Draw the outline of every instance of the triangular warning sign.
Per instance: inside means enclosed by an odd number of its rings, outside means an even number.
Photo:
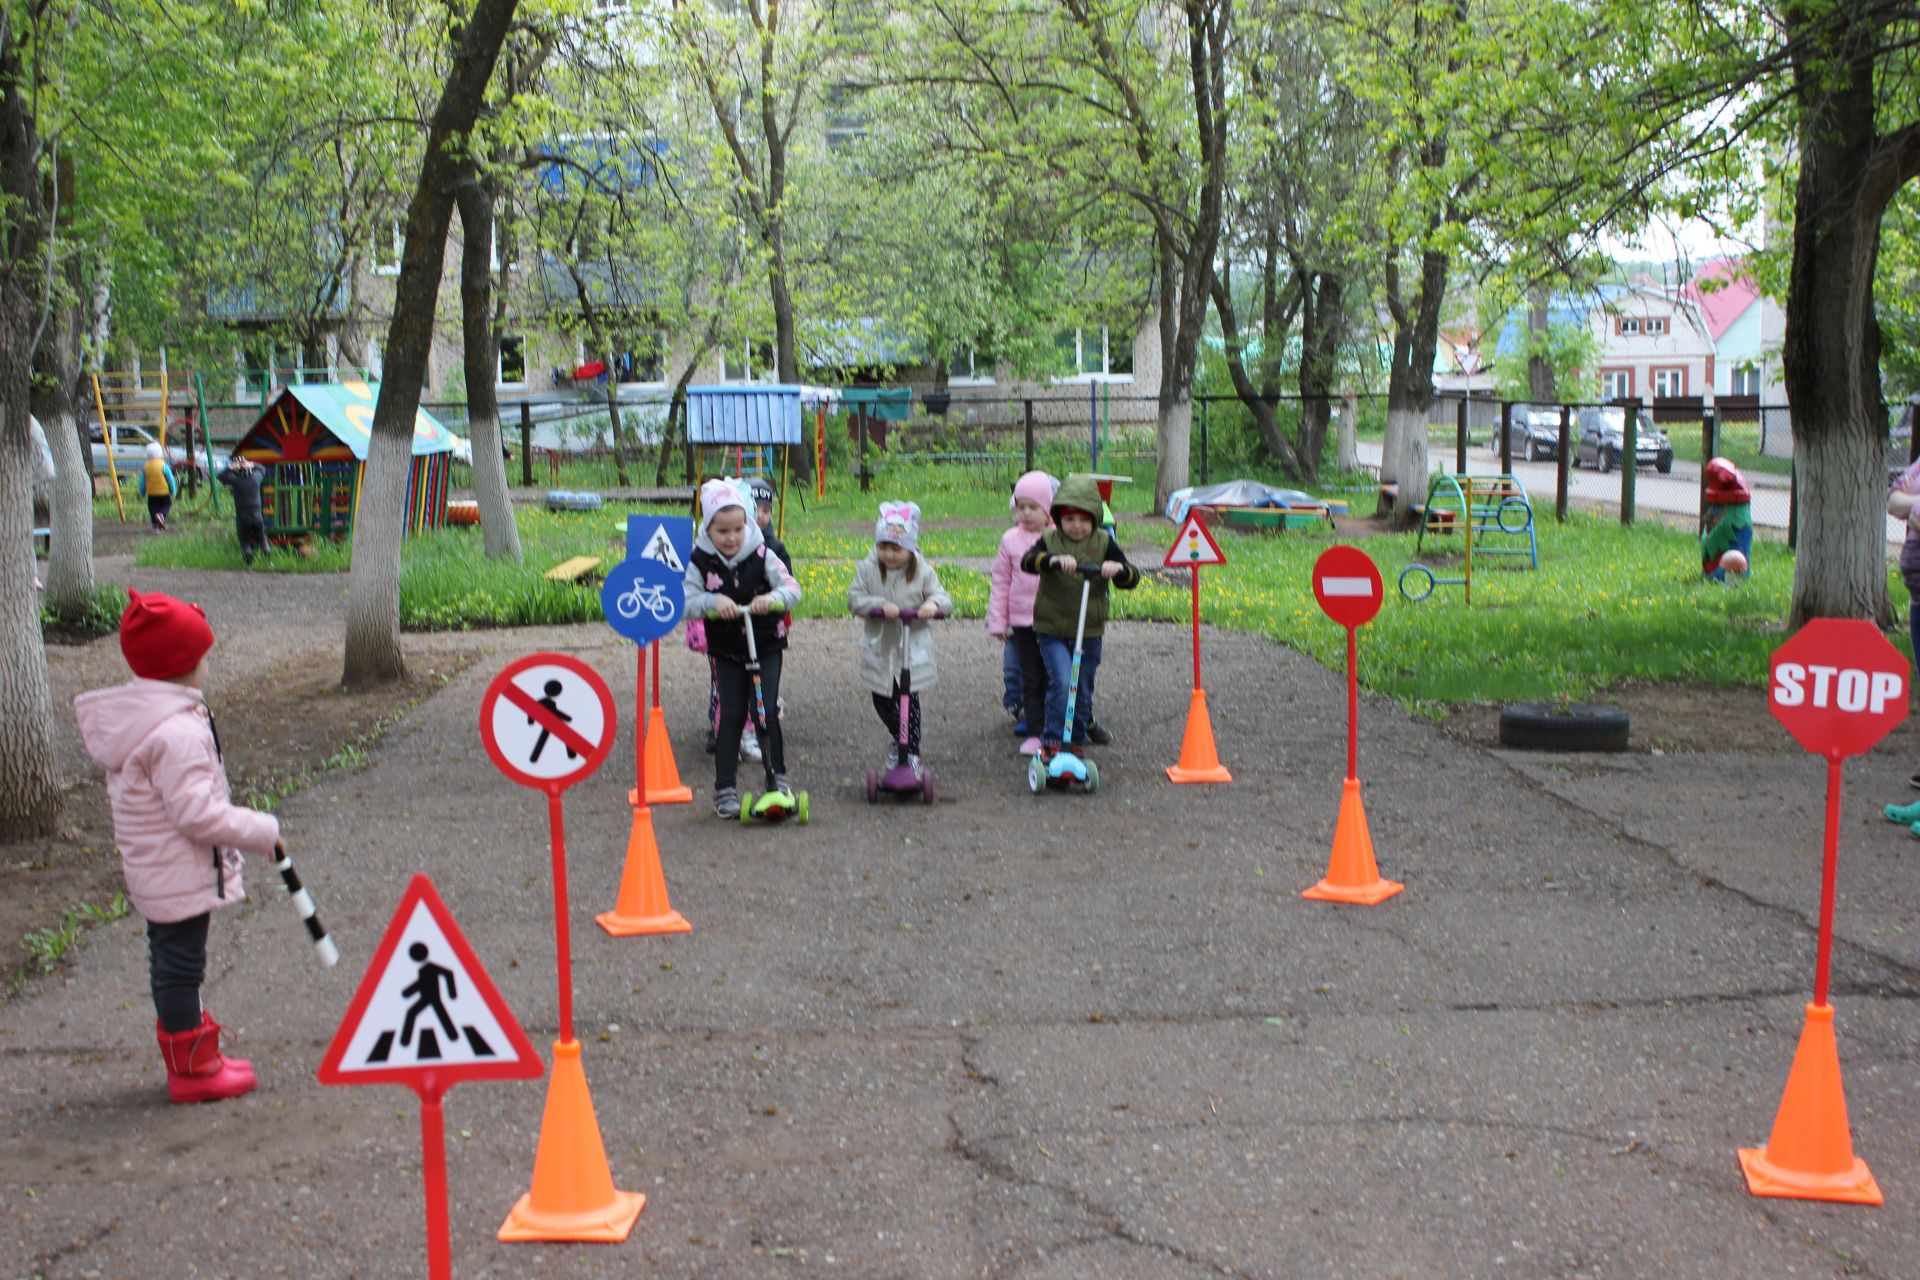
[[[1169,549],[1163,562],[1166,567],[1211,566],[1225,565],[1226,558],[1197,512],[1189,512],[1174,543]]]
[[[422,1091],[432,1075],[438,1087],[465,1080],[531,1078],[544,1074],[543,1064],[425,874],[416,874],[407,888],[316,1074],[327,1085],[402,1083]]]
[[[685,568],[665,528],[658,528],[641,554],[645,557],[658,561],[677,572],[684,572]]]

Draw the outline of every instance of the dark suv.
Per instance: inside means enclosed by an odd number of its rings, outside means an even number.
[[[1511,438],[1511,459],[1529,461],[1551,460],[1557,457],[1559,445],[1559,411],[1557,407],[1515,404],[1511,407],[1507,431]],[[1500,433],[1497,427],[1490,439],[1490,446],[1497,455],[1501,445]]]
[[[1602,407],[1589,406],[1579,410],[1579,431],[1575,442],[1572,463],[1576,467],[1590,464],[1604,474],[1623,464],[1626,406],[1609,405]],[[1673,447],[1667,435],[1652,424],[1644,414],[1638,414],[1636,433],[1636,461],[1639,466],[1652,466],[1661,474],[1671,473],[1673,464]]]

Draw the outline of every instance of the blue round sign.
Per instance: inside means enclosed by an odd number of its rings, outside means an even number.
[[[683,576],[657,560],[641,556],[623,561],[609,570],[602,587],[602,602],[605,619],[617,633],[639,644],[647,644],[670,633],[679,621],[684,607]]]

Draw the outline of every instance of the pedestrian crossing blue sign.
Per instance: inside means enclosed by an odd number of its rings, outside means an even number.
[[[631,514],[627,523],[627,559],[642,557],[664,564],[676,573],[683,574],[692,549],[694,535],[692,518],[644,514]]]

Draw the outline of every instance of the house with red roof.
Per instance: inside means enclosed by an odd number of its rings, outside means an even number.
[[[1680,293],[1698,309],[1715,344],[1713,391],[1716,397],[1757,397],[1760,405],[1783,406],[1787,404],[1780,357],[1786,319],[1780,304],[1763,295],[1739,259],[1717,258],[1710,260]]]

